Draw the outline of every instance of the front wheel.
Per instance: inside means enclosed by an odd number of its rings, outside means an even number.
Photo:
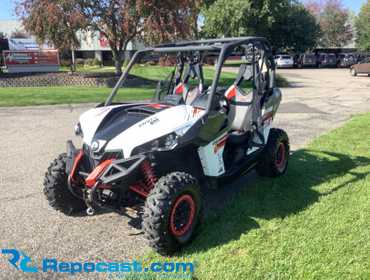
[[[288,161],[290,152],[289,139],[285,131],[278,129],[272,128],[270,132],[267,144],[262,152],[260,160],[256,168],[257,173],[261,176],[268,177],[277,177],[285,173],[288,165]]]
[[[168,255],[173,253],[192,240],[198,227],[202,214],[202,207],[200,189],[196,179],[184,172],[173,172],[161,178],[150,193],[146,200],[143,218],[143,229],[151,247],[161,255]]]
[[[352,67],[351,71],[351,75],[355,77],[356,75],[357,77],[357,72],[354,67],[353,69]]]
[[[66,173],[66,166],[67,154],[63,153],[56,158],[50,165],[45,175],[44,182],[44,188],[43,192],[51,207],[67,215],[71,215],[72,214],[86,209],[86,205],[84,201],[74,196],[71,192],[68,187],[68,176]]]

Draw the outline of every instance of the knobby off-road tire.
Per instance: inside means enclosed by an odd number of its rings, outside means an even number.
[[[285,131],[278,129],[272,128],[270,132],[267,144],[262,152],[260,160],[256,167],[256,170],[259,175],[265,177],[277,177],[284,174],[287,168],[290,150],[289,139]]]
[[[50,165],[45,175],[44,182],[44,187],[43,191],[50,206],[54,209],[60,211],[66,215],[70,215],[74,213],[79,212],[87,208],[83,200],[77,198],[72,194],[68,188],[68,176],[66,173],[66,162],[67,156],[64,152],[56,158]]]
[[[146,200],[143,218],[143,229],[151,247],[157,252],[162,255],[169,255],[173,253],[189,242],[194,236],[197,230],[203,215],[200,189],[196,179],[184,172],[173,172],[159,179],[152,191],[150,193]]]

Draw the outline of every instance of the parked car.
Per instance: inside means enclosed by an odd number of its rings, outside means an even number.
[[[366,74],[370,75],[370,57],[367,57],[361,62],[357,64],[352,65],[350,70],[352,75],[352,76],[356,76],[359,74]]]
[[[315,54],[313,53],[307,53],[299,55],[299,56],[297,60],[297,65],[299,68],[306,67],[317,67],[317,58]]]
[[[352,53],[342,53],[338,55],[337,67],[340,68],[346,68],[350,67],[356,63],[356,58],[354,54]]]
[[[357,53],[356,56],[356,63],[354,64],[357,64],[364,60],[366,57],[362,54],[361,53]]]
[[[293,56],[289,55],[276,55],[274,58],[276,65],[279,68],[292,68],[294,65],[294,61]]]
[[[328,67],[336,67],[337,65],[337,58],[335,54],[333,53],[320,53],[318,56],[318,66],[319,68]]]

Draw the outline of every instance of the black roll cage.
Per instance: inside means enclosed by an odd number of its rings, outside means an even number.
[[[214,77],[210,89],[208,101],[206,109],[206,116],[212,110],[212,106],[215,94],[220,77],[222,68],[224,62],[232,53],[235,48],[245,45],[252,45],[253,49],[258,45],[258,48],[264,50],[266,58],[270,61],[271,68],[274,74],[275,65],[270,44],[264,37],[233,37],[231,38],[213,39],[177,42],[177,43],[162,44],[151,48],[146,48],[135,53],[124,71],[117,82],[111,93],[105,102],[105,106],[111,105],[113,99],[128,77],[130,71],[134,64],[138,62],[146,53],[156,53],[163,54],[189,52],[208,52],[218,54],[216,69]],[[253,63],[255,63],[255,56],[253,51]],[[256,75],[253,72],[253,77]],[[272,80],[275,81],[275,76]]]

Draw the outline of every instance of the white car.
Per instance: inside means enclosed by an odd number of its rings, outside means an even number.
[[[275,59],[276,66],[279,68],[292,68],[294,65],[294,60],[292,56],[288,55],[276,55],[274,61]]]

